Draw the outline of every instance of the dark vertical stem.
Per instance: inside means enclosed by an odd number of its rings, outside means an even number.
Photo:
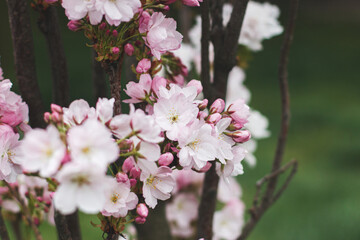
[[[16,240],[20,240],[24,239],[22,237],[22,231],[20,225],[22,219],[20,218],[22,218],[20,213],[15,215],[17,216],[16,217],[14,221],[11,221],[11,223],[14,235],[15,235]]]
[[[0,209],[0,236],[2,240],[10,240],[8,232],[6,227],[5,222],[2,215],[1,208]]]
[[[73,214],[67,215],[65,217],[67,225],[71,235],[72,240],[80,240],[82,239],[81,235],[81,231],[79,221],[79,216],[78,211],[75,211]]]
[[[205,94],[206,97],[210,95],[211,86],[210,85],[210,71],[209,52],[210,30],[210,12],[209,1],[204,1],[201,5],[202,30],[201,45],[201,80]]]
[[[58,15],[55,6],[49,6],[48,8],[41,12],[38,22],[39,27],[45,37],[47,42],[51,65],[53,84],[52,86],[53,90],[53,102],[62,106],[67,106],[69,102],[69,80],[66,59],[64,49],[62,42],[60,33]]]
[[[66,219],[64,215],[60,214],[56,209],[54,215],[56,230],[57,228],[58,238],[60,240],[72,240],[71,234],[67,225]]]
[[[33,41],[30,22],[30,17],[28,11],[28,0],[7,0],[8,9],[10,25],[14,50],[14,55],[16,70],[16,74],[21,94],[24,100],[29,105],[29,110],[30,122],[33,127],[39,127],[44,126],[43,115],[44,110],[36,75],[35,59]]]
[[[107,96],[106,91],[106,78],[104,70],[102,67],[100,62],[99,62],[95,59],[96,55],[96,53],[93,49],[92,52],[92,77],[93,81],[94,91],[95,100],[97,101],[98,98],[103,98]]]
[[[166,202],[162,201],[158,201],[158,204],[154,210],[149,212],[149,216],[147,218],[146,222],[143,224],[135,224],[135,226],[137,230],[137,235],[139,240],[150,240],[159,239],[170,240],[172,239],[169,226],[165,216],[165,212]]]
[[[183,37],[183,42],[188,43],[189,41],[189,36],[188,34],[191,27],[191,18],[192,20],[191,13],[191,9],[187,7],[182,7],[180,10],[180,16],[181,30]]]

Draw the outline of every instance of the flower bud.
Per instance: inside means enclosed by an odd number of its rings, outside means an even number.
[[[40,196],[39,196],[35,198],[38,200],[36,201],[42,202],[43,200],[44,199]]]
[[[102,30],[104,30],[106,28],[106,24],[107,23],[103,22],[99,25],[99,29]]]
[[[122,141],[118,144],[121,151],[122,152],[127,151],[131,151],[133,148],[133,141],[130,139],[126,139]]]
[[[111,47],[111,52],[114,54],[119,54],[120,50],[118,47],[113,47],[112,49]]]
[[[174,156],[169,152],[162,154],[159,159],[158,162],[160,166],[167,166],[172,163],[172,162],[174,158]]]
[[[117,30],[114,29],[112,33],[113,36],[116,37],[118,36],[118,34]]]
[[[49,112],[45,112],[44,115],[44,120],[47,124],[50,120],[51,114]]]
[[[136,72],[140,74],[142,73],[146,73],[151,67],[151,61],[149,59],[145,58],[143,58],[143,59],[138,62],[140,63],[138,63],[136,68]]]
[[[216,99],[213,103],[210,108],[210,113],[220,113],[224,110],[225,106],[225,104],[224,100],[219,98],[220,99]]]
[[[69,21],[67,25],[68,29],[74,32],[75,32],[81,29],[81,25],[80,21],[76,20],[73,20]]]
[[[128,173],[134,166],[134,161],[133,157],[129,157],[126,159],[125,160],[122,166],[122,169],[124,173]]]
[[[206,108],[208,104],[208,99],[204,99],[198,106],[199,110],[202,111],[205,109],[206,109]]]
[[[209,115],[207,119],[207,122],[210,123],[215,124],[219,121],[220,121],[222,117],[220,113],[216,113]]]
[[[135,178],[139,178],[141,173],[140,169],[138,169],[135,167],[133,167],[130,171],[130,177]]]
[[[51,115],[52,122],[53,121],[57,123],[61,122],[62,120],[62,116],[57,112],[53,112]]]
[[[51,111],[54,112],[58,112],[59,114],[63,114],[63,108],[60,106],[56,104],[52,104],[50,105],[51,107]]]
[[[191,86],[196,87],[197,93],[198,94],[200,94],[202,92],[203,88],[201,82],[198,80],[191,80],[187,85],[187,87]]]
[[[207,113],[203,111],[199,111],[198,114],[198,118],[200,119],[204,119],[208,117],[208,113]]]
[[[136,185],[137,184],[137,180],[135,179],[130,179],[130,186],[132,187]]]
[[[211,167],[212,166],[210,162],[207,162],[205,166],[199,170],[201,171],[199,172],[203,172],[203,173],[208,171]]]
[[[127,174],[120,172],[119,171],[116,175],[116,179],[118,183],[124,183],[128,181],[129,179]]]
[[[40,221],[38,217],[33,217],[33,221],[36,226],[38,226],[40,223]]]
[[[144,203],[141,203],[137,205],[136,211],[139,216],[143,218],[146,218],[148,215],[149,211],[147,207]]]
[[[250,139],[251,135],[250,131],[246,130],[239,130],[231,134],[232,139],[236,142],[238,143],[242,143],[246,142]]]
[[[136,223],[140,224],[144,224],[146,222],[146,218],[138,217],[136,217],[135,220]]]
[[[160,87],[166,87],[167,83],[167,80],[164,78],[159,76],[155,76],[152,81],[151,86],[152,90],[157,94],[158,94]]]
[[[134,52],[134,47],[129,43],[127,43],[124,48],[125,53],[129,56],[132,56]]]

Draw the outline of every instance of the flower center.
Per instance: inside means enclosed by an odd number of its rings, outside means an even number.
[[[78,175],[80,176],[77,176],[71,179],[72,182],[78,184],[80,186],[87,184],[90,184],[90,181],[89,181],[87,176],[83,175]]]
[[[197,151],[199,149],[199,145],[201,141],[199,140],[201,139],[195,139],[194,141],[188,144],[188,146],[194,150],[195,151]]]
[[[118,193],[113,193],[111,199],[111,200],[114,204],[117,203],[117,202],[120,197]]]
[[[170,109],[170,110],[168,114],[168,119],[171,124],[177,123],[179,120],[179,115],[178,115],[176,110],[174,108]]]
[[[158,182],[161,182],[161,180],[153,176],[149,176],[151,177],[147,178],[146,183],[152,187],[154,188],[152,189],[156,189],[156,186]]]

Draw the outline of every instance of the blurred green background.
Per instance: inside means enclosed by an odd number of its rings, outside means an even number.
[[[289,73],[292,118],[285,160],[296,158],[300,163],[298,173],[283,196],[265,215],[249,238],[251,240],[330,240],[334,239],[359,240],[360,236],[360,71],[360,2],[356,0],[333,1],[319,1],[303,0],[301,3],[294,41],[290,56]],[[248,70],[245,83],[252,92],[251,106],[264,114],[270,121],[271,138],[260,141],[256,154],[259,164],[253,169],[246,168],[244,175],[238,178],[243,187],[243,198],[249,207],[254,194],[254,183],[270,170],[280,123],[280,102],[277,77],[277,67],[282,37],[277,37],[264,42],[264,50],[255,54]],[[81,33],[74,33],[67,30],[65,16],[61,15],[62,31],[71,82],[71,99],[83,98],[94,104],[92,94],[90,49],[85,46],[85,39]],[[37,72],[45,105],[49,106],[51,99],[51,76],[46,44],[42,35],[36,27],[36,13],[32,13],[36,55]],[[8,24],[6,1],[0,1],[0,49],[1,63],[6,77],[15,80],[12,45]],[[81,228],[86,239],[100,239],[101,233],[89,224],[89,217],[82,216]],[[285,24],[287,9],[287,1],[269,1],[281,7],[281,23]],[[43,226],[44,239],[55,239],[54,229]]]

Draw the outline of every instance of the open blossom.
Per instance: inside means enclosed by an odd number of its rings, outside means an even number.
[[[70,129],[68,133],[68,143],[71,157],[72,161],[79,162],[83,162],[89,164],[91,163],[95,166],[105,169],[109,163],[114,162],[118,158],[119,150],[117,145],[113,139],[110,131],[102,124],[95,119],[91,119],[86,121],[83,125],[76,126]]]
[[[66,148],[60,137],[58,130],[54,126],[50,125],[45,129],[35,129],[30,131],[25,135],[24,139],[21,144],[21,164],[24,169],[29,172],[35,172],[39,171],[40,176],[45,177],[49,177],[56,173],[64,157],[66,152]]]
[[[19,140],[19,134],[15,134],[10,126],[4,124],[0,124],[0,180],[4,180],[8,182],[15,182],[17,175],[21,173],[22,170],[19,164],[18,156],[19,148],[18,148],[20,143]]]
[[[226,203],[234,199],[240,199],[241,195],[242,195],[242,191],[240,186],[236,179],[234,177],[230,177],[229,179],[228,177],[228,182],[224,181],[224,179],[220,177],[219,184],[217,198],[220,201],[224,203]]]
[[[103,17],[103,14],[100,9],[98,9],[96,5],[100,2],[97,0],[63,0],[62,2],[62,6],[65,10],[65,12],[67,16],[70,20],[79,20],[83,18],[88,14],[90,22],[92,25],[96,25],[100,23]]]
[[[158,99],[157,103],[154,104],[154,113],[155,119],[157,123],[163,130],[167,131],[166,136],[171,140],[177,140],[179,136],[180,132],[187,124],[196,119],[198,113],[198,109],[194,103],[188,100],[183,93],[173,94],[173,95],[167,99],[162,97]]]
[[[159,12],[156,12],[151,15],[150,19],[147,19],[147,25],[142,24],[142,27],[139,29],[140,33],[148,32],[144,39],[146,44],[151,50],[151,52],[159,61],[162,55],[160,54],[180,48],[182,39],[183,37],[180,33],[176,31],[176,21],[170,18],[166,18],[165,15]]]
[[[126,216],[129,210],[131,210],[135,208],[138,202],[138,198],[135,193],[130,191],[130,185],[129,181],[117,183],[116,179],[112,179],[109,190],[106,195],[106,199],[104,207],[101,213],[105,216],[113,216],[117,218]]]
[[[105,175],[104,169],[99,169],[97,166],[90,163],[80,163],[76,162],[66,164],[57,175],[56,178],[60,184],[57,189],[54,196],[54,202],[56,209],[60,211],[63,214],[72,214],[77,208],[86,213],[96,213],[102,210],[106,201],[106,193],[111,182],[112,178]]]
[[[202,168],[206,165],[208,161],[214,161],[217,155],[217,145],[218,141],[212,134],[212,127],[205,123],[199,121],[195,121],[191,126],[182,129],[181,134],[179,138],[179,146],[181,149],[178,154],[179,160],[180,165],[184,167],[194,167],[198,170]]]
[[[233,158],[232,147],[235,143],[232,139],[224,134],[225,131],[230,124],[231,122],[231,118],[223,118],[216,124],[215,129],[215,134],[217,138],[218,142],[217,155],[217,157],[221,163],[225,164],[225,160],[232,160]]]
[[[141,174],[140,179],[143,183],[143,195],[145,199],[145,203],[151,208],[155,208],[157,204],[157,199],[164,200],[169,199],[171,195],[170,194],[173,189],[175,185],[175,180],[172,176],[172,171],[169,167],[163,166],[156,168],[156,165],[152,164],[153,165],[148,165],[148,169],[143,169]]]
[[[102,11],[105,15],[105,18],[107,22],[111,25],[113,25],[117,26],[122,22],[126,22],[130,21],[141,6],[141,4],[140,0],[98,0],[97,7],[101,9],[101,13]]]
[[[152,81],[150,74],[142,74],[139,79],[139,83],[133,82],[132,81],[127,84],[126,87],[125,91],[127,95],[128,95],[132,98],[124,100],[125,103],[139,103],[145,100],[146,96],[150,94],[151,87]]]
[[[114,98],[109,99],[105,98],[99,98],[96,105],[96,114],[98,118],[99,118],[101,122],[106,123],[110,121],[112,119],[113,115],[113,107],[115,100]]]
[[[63,119],[64,123],[73,126],[81,124],[86,120],[90,118],[94,118],[96,116],[95,111],[95,109],[89,106],[89,105],[85,100],[81,99],[80,100],[76,100],[72,102],[69,106],[69,108],[63,108],[64,116],[63,114]]]
[[[28,122],[28,112],[29,112],[27,104],[23,102],[21,97],[10,90],[12,86],[11,81],[7,79],[0,81],[0,122],[5,123],[11,126],[16,126],[24,122]]]
[[[257,139],[266,138],[270,136],[270,133],[268,129],[269,124],[268,119],[259,112],[254,110],[250,110],[250,115],[248,119],[249,121],[245,126],[251,133],[251,135],[252,137]]]
[[[197,211],[199,202],[198,201],[195,195],[190,193],[178,193],[174,198],[172,202],[167,204],[166,207],[166,216],[168,220],[168,221],[173,222],[178,226],[181,228],[185,228],[190,227],[191,221],[195,220],[197,217]]]
[[[161,135],[160,137],[161,132],[161,128],[156,122],[153,116],[151,115],[146,115],[144,111],[140,109],[138,109],[131,114],[130,113],[131,118],[131,122],[130,123],[132,130],[136,132],[138,137],[147,142],[152,143],[158,143],[163,141],[164,139]]]

